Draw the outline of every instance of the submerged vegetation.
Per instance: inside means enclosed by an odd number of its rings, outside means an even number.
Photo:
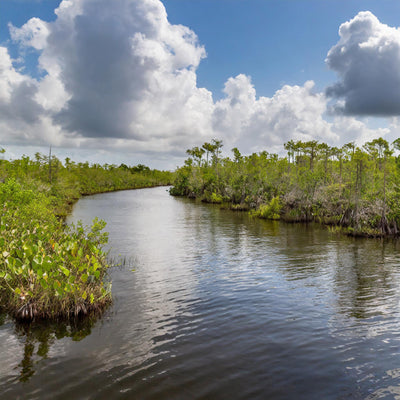
[[[338,230],[354,236],[396,236],[400,234],[400,156],[395,156],[395,151],[400,149],[400,138],[390,144],[382,138],[365,143],[361,148],[350,142],[339,148],[315,141],[288,141],[284,146],[288,156],[283,157],[264,151],[243,157],[237,148],[232,149],[233,157],[221,158],[222,141],[215,140],[200,147],[195,147],[187,151],[189,157],[183,166],[177,170],[174,185],[169,192],[173,195],[185,196],[212,203],[227,203],[232,210],[250,210],[253,216],[270,219],[280,219],[290,222],[308,222],[315,221],[333,226]]]
[[[107,234],[102,232],[105,222],[95,219],[91,227],[83,227],[80,223],[71,227],[65,225],[64,219],[74,201],[82,195],[110,191],[170,184],[172,173],[154,170],[141,165],[135,167],[93,164],[83,163],[76,164],[67,159],[63,165],[56,157],[47,157],[37,154],[33,161],[28,157],[13,161],[0,160],[0,308],[16,318],[22,320],[67,318],[90,314],[101,311],[111,300],[111,284],[105,280],[108,266],[105,251],[101,248],[107,241]]]

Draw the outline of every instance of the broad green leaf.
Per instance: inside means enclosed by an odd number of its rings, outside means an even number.
[[[41,285],[43,289],[47,289],[48,288],[48,284],[47,284],[46,280],[42,279],[40,279],[40,285]]]

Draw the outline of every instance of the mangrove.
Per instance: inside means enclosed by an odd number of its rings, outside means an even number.
[[[168,185],[172,180],[172,172],[153,170],[143,165],[131,167],[124,164],[119,166],[82,163],[76,163],[67,158],[63,163],[54,156],[44,156],[37,153],[34,159],[25,156],[17,160],[0,160],[0,310],[14,317],[18,320],[65,319],[101,312],[111,301],[111,283],[107,279],[107,271],[109,264],[103,247],[107,242],[107,233],[103,232],[105,222],[96,218],[91,226],[85,228],[80,222],[75,226],[66,226],[65,219],[73,203],[83,195],[119,190]]]
[[[233,157],[221,157],[222,141],[215,139],[210,143],[187,150],[188,157],[183,166],[177,169],[174,183],[169,192],[174,195],[200,199],[205,202],[228,205],[232,210],[249,210],[253,216],[269,219],[279,219],[290,222],[309,222],[314,221],[331,226],[332,230],[355,236],[381,237],[388,236],[400,236],[400,156],[394,154],[400,149],[400,138],[391,143],[382,138],[377,138],[358,147],[353,141],[338,148],[315,140],[309,141],[291,140],[283,145],[287,155],[283,156],[265,151],[243,156],[237,148],[232,149]]]

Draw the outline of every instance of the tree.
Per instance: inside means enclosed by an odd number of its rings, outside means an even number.
[[[287,141],[289,142],[284,143],[284,147],[288,154],[288,163],[290,164],[292,161],[294,164],[295,158],[294,160],[295,150],[295,143],[293,140]]]
[[[213,155],[213,162],[217,165],[219,162],[219,157],[221,153],[221,150],[223,146],[223,144],[222,140],[212,139],[213,149],[212,153]]]
[[[314,159],[316,158],[319,148],[319,146],[318,141],[314,140],[313,141],[309,141],[304,143],[303,146],[305,154],[309,154],[310,160],[310,169],[312,172],[314,165]]]
[[[234,155],[234,161],[237,163],[242,160],[242,157],[240,152],[237,147],[236,147],[232,149],[232,151]]]
[[[352,142],[346,143],[346,144],[342,146],[342,148],[347,156],[350,157],[351,160],[353,156],[354,157],[356,146],[354,141]]]
[[[382,163],[386,156],[387,156],[387,152],[389,151],[389,144],[386,140],[382,138],[378,138],[366,143],[365,143],[364,147],[369,154],[370,154],[377,164],[377,166],[381,171],[382,169]]]
[[[142,164],[138,164],[138,165],[131,167],[130,169],[132,173],[145,173],[150,172],[150,168],[147,166]]]
[[[213,144],[206,142],[202,145],[202,150],[203,148],[206,153],[206,166],[210,165],[209,164],[209,154],[214,152],[215,148],[215,146]]]
[[[323,156],[324,162],[324,170],[325,176],[324,180],[325,182],[327,181],[328,169],[328,161],[329,157],[333,154],[333,150],[330,146],[325,143],[320,143],[322,144],[318,144],[318,149]]]
[[[196,146],[191,149],[189,149],[185,152],[189,155],[192,156],[195,161],[197,162],[199,167],[201,166],[201,161],[203,154],[204,156],[205,150],[202,148],[200,148]]]

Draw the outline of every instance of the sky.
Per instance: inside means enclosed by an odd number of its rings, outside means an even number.
[[[146,164],[153,168],[174,169],[186,159],[186,150],[217,138],[223,141],[226,156],[235,146],[244,154],[262,151],[284,154],[283,144],[289,140],[318,140],[337,147],[354,140],[359,145],[380,136],[391,142],[400,136],[400,2],[396,0],[245,0],[0,0],[0,146],[6,149],[5,155],[8,159],[51,150],[59,158],[113,164]]]

